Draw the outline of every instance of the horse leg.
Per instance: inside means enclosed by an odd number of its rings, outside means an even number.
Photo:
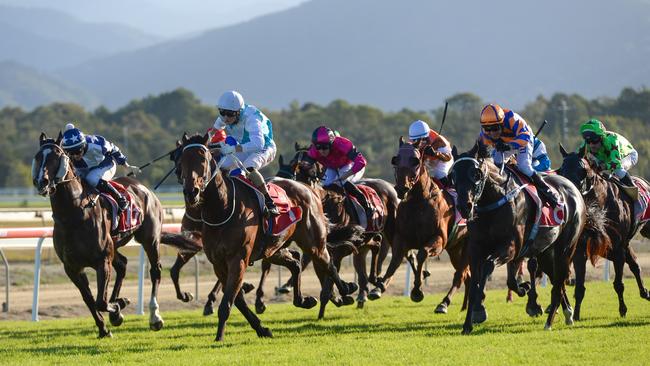
[[[324,318],[325,310],[327,304],[332,297],[333,293],[333,283],[331,278],[326,267],[328,265],[323,263],[319,260],[314,260],[313,263],[314,269],[321,285],[320,300],[320,306],[318,316],[319,320]],[[335,304],[337,303],[333,301]]]
[[[140,241],[142,244],[150,264],[150,277],[152,285],[151,294],[149,305],[150,318],[149,320],[150,330],[159,331],[164,326],[164,321],[160,313],[157,298],[158,288],[160,283],[162,267],[159,260],[159,237],[152,237],[144,241]]]
[[[107,293],[111,274],[111,265],[109,264],[113,261],[108,257],[105,257],[97,264],[95,268],[97,275],[97,297],[95,304],[97,311],[106,311],[104,312],[114,313],[119,311],[119,306],[114,303],[108,302],[109,298]]]
[[[573,325],[572,316],[573,312],[568,302],[565,285],[570,273],[571,256],[563,256],[562,253],[566,251],[563,246],[558,245],[561,244],[557,242],[553,245],[552,250],[547,250],[545,253],[552,256],[551,262],[553,266],[547,266],[543,265],[548,276],[552,284],[551,295],[551,303],[547,320],[545,324],[545,330],[551,330],[555,315],[561,303],[566,302],[563,306],[566,325]]]
[[[116,276],[113,290],[109,302],[118,304],[118,311],[109,314],[109,320],[113,326],[120,326],[123,322],[124,318],[121,312],[130,302],[130,300],[126,298],[118,298],[126,272],[127,258],[116,250],[115,253],[112,264],[116,272]]]
[[[623,274],[623,268],[625,261],[625,252],[622,247],[618,246],[612,250],[612,260],[614,268],[615,276],[614,280],[613,285],[618,297],[619,303],[619,313],[621,317],[625,317],[627,312],[627,306],[625,305],[623,293],[624,293],[624,284],[622,280]]]
[[[422,302],[424,295],[421,289],[422,283],[422,276],[423,266],[429,254],[428,249],[419,249],[417,253],[417,264],[416,269],[414,273],[414,287],[411,292],[410,297],[412,301],[417,302]],[[442,241],[442,238],[439,238],[439,241]]]
[[[405,248],[406,246],[401,244],[396,234],[393,242],[393,246],[392,257],[387,270],[383,278],[377,278],[377,286],[370,292],[368,296],[370,300],[375,300],[380,298],[382,293],[385,292],[394,274],[401,264],[404,257],[407,254]]]
[[[263,299],[264,295],[264,289],[263,291],[264,283],[266,278],[270,272],[272,263],[269,259],[266,258],[262,260],[261,267],[261,271],[260,280],[256,292],[255,307],[255,311],[257,314],[261,314],[265,312],[266,306]]]
[[[650,293],[647,288],[645,288],[643,280],[641,274],[641,270],[639,265],[637,261],[637,256],[636,256],[632,247],[627,247],[625,258],[629,268],[635,277],[640,293],[641,298],[648,300],[650,300]]]
[[[369,290],[368,285],[369,281],[368,276],[366,270],[366,260],[368,249],[361,249],[358,254],[353,255],[353,260],[354,268],[357,274],[358,283],[359,287],[359,292],[357,298],[357,308],[363,308],[368,299],[368,292]]]
[[[214,304],[216,303],[217,297],[218,292],[221,290],[222,286],[221,282],[218,279],[215,283],[215,284],[209,293],[207,297],[207,300],[204,306],[203,314],[204,316],[208,316],[214,313]]]
[[[303,297],[301,293],[301,269],[300,262],[294,258],[288,250],[280,250],[275,252],[273,256],[269,258],[269,261],[274,264],[286,267],[291,273],[292,285],[294,289],[294,297],[293,302],[294,306],[306,309],[313,308],[319,302],[312,296]]]
[[[96,326],[99,330],[98,338],[112,337],[111,331],[107,329],[103,317],[99,311],[97,311],[95,301],[89,286],[89,282],[86,274],[81,270],[72,268],[64,264],[64,269],[67,275],[79,290],[83,300],[95,321]]]
[[[377,278],[382,271],[382,267],[384,262],[388,255],[388,252],[390,248],[390,244],[387,239],[386,235],[384,235],[381,242],[378,252],[377,251],[376,261],[374,265],[371,269],[370,275],[368,281],[372,284],[377,286]]]
[[[573,310],[571,307],[567,294],[566,289],[566,285],[563,285],[562,288],[561,304],[563,311],[563,312],[565,319],[565,324],[570,326],[574,324],[573,314],[574,314]]]
[[[333,296],[330,300],[338,307],[354,304],[354,298],[349,295],[343,295],[340,297]],[[335,251],[334,253],[331,253],[332,259],[333,264],[338,272],[340,272],[342,260],[349,254],[340,253]]]
[[[170,269],[170,275],[175,288],[177,298],[183,302],[189,302],[193,300],[194,296],[191,292],[185,292],[181,291],[179,281],[180,272],[182,268],[197,252],[193,252],[189,253],[183,253],[185,254],[178,253],[174,265]]]
[[[234,304],[241,313],[247,320],[250,325],[256,332],[259,337],[273,337],[272,333],[270,329],[262,326],[260,319],[252,312],[245,301],[244,291],[239,290],[234,300]]]
[[[300,260],[301,266],[301,273],[311,261],[311,257],[305,254],[302,255],[297,251],[293,249],[287,249],[296,260]],[[287,294],[292,291],[293,287],[292,286],[293,279],[290,277],[286,282],[277,289],[277,293],[283,294]]]
[[[526,306],[526,313],[532,317],[536,317],[542,315],[543,313],[542,307],[540,305],[537,300],[538,296],[536,289],[537,276],[538,268],[538,259],[534,257],[528,260],[527,267],[530,277],[530,290],[528,293],[528,300]],[[539,255],[544,255],[543,253]],[[521,281],[517,281],[518,283]]]
[[[518,270],[519,262],[511,262],[513,261],[507,263],[507,284],[508,288],[514,291],[519,297],[523,297],[529,292],[531,287],[529,282],[525,282],[521,284],[518,283],[516,279],[516,274]]]
[[[223,341],[226,323],[229,317],[236,297],[240,291],[243,281],[244,274],[247,267],[247,263],[244,257],[234,257],[227,261],[220,261],[223,263],[213,263],[213,268],[219,279],[223,284],[223,295],[218,310],[218,326],[215,341]]]
[[[469,308],[472,313],[472,320],[474,324],[478,324],[482,323],[486,321],[488,317],[487,311],[484,305],[485,293],[485,288],[488,278],[493,272],[495,265],[493,261],[485,260],[481,269],[481,272],[479,276],[479,284],[477,295],[477,301],[474,306]]]
[[[469,288],[468,309],[463,326],[462,334],[467,335],[472,332],[474,323],[479,323],[475,317],[487,319],[487,313],[482,314],[475,309],[481,309],[484,296],[484,289],[487,278],[491,272],[490,267],[494,268],[494,263],[483,258],[479,258],[480,254],[476,253],[477,255],[472,257],[470,264],[470,272],[474,274],[469,278]]]
[[[452,285],[443,299],[437,306],[434,311],[434,313],[439,314],[447,314],[448,310],[448,306],[451,304],[451,300],[453,296],[459,289],[462,283],[463,276],[464,274],[463,270],[456,269],[453,276]],[[464,310],[466,305],[464,305],[463,308]],[[452,258],[452,263],[454,260]]]
[[[573,261],[573,265],[575,274],[575,290],[574,288],[575,305],[573,318],[577,321],[581,320],[581,304],[584,298],[586,291],[585,285],[586,267],[587,258],[586,251],[586,245],[581,241],[578,245],[572,261]]]

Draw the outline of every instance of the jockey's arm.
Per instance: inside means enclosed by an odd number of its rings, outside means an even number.
[[[260,119],[250,117],[245,122],[245,129],[249,135],[249,141],[243,144],[237,146],[239,150],[240,148],[242,152],[255,152],[263,150],[265,145],[264,135],[262,129],[262,122]]]

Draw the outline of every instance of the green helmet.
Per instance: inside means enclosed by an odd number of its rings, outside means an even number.
[[[602,122],[596,119],[591,119],[580,126],[580,131],[584,139],[588,140],[593,139],[597,140],[603,138],[605,135],[606,129]]]

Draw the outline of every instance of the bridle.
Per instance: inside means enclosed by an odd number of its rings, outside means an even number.
[[[43,178],[43,174],[47,157],[50,152],[49,148],[52,148],[61,154],[60,157],[59,167],[55,176],[42,190],[38,189],[40,194],[45,194],[49,196],[55,192],[58,185],[64,183],[69,182],[77,178],[74,174],[72,178],[66,179],[64,178],[68,175],[69,169],[70,159],[62,148],[58,144],[49,142],[41,145],[39,151],[42,155],[41,164],[37,171],[36,166],[36,159],[34,158],[32,162],[32,176],[34,183],[38,183],[39,186]]]
[[[405,192],[405,194],[409,192],[413,187],[417,181],[419,181],[422,175],[425,168],[423,167],[425,163],[423,158],[423,154],[420,149],[409,143],[403,143],[399,148],[397,157],[399,157],[401,152],[413,149],[415,157],[419,160],[417,167],[414,173],[414,177],[412,179],[407,176],[404,180],[411,186]],[[399,168],[403,168],[405,166],[399,166],[399,164],[393,164],[395,181],[397,184],[398,180],[398,172]],[[403,187],[406,188],[406,186]]]
[[[472,163],[474,168],[482,172],[482,176],[478,179],[471,175],[471,172],[468,171],[468,177],[474,184],[472,191],[473,196],[476,198],[472,206],[476,207],[477,203],[480,198],[485,187],[488,175],[486,171],[483,168],[484,164],[476,159],[471,157],[461,157],[463,158],[456,159],[452,165],[449,171],[453,172],[453,176],[455,176],[454,167],[460,162],[464,161],[468,161]]]

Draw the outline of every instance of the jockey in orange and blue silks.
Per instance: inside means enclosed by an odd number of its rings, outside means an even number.
[[[488,104],[483,109],[480,116],[481,130],[479,137],[479,143],[487,146],[494,147],[493,155],[494,163],[498,165],[501,164],[511,156],[516,156],[517,167],[519,171],[530,178],[542,195],[553,206],[557,206],[559,199],[533,167],[533,137],[530,128],[524,119],[518,114],[510,110],[503,110],[499,105],[493,104]]]

